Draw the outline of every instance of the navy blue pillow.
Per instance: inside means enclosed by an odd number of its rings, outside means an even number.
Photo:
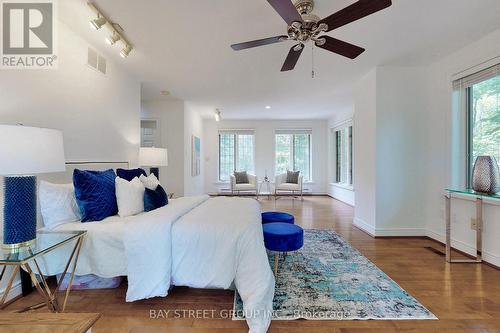
[[[128,181],[130,181],[137,177],[139,178],[141,174],[142,175],[147,176],[146,172],[142,168],[132,169],[124,169],[118,168],[116,174],[117,172],[117,176]]]
[[[75,196],[82,215],[81,222],[100,221],[106,218],[117,214],[118,210],[115,192],[115,181],[116,175],[113,170],[99,171],[86,171],[75,169],[73,175],[73,181],[75,189]]]
[[[165,191],[162,187],[161,185],[158,185],[156,189],[152,190],[147,188],[145,189],[144,198],[144,211],[147,212],[151,211],[164,206],[168,204],[168,197]]]

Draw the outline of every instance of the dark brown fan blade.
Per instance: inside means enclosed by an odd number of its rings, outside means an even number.
[[[329,36],[321,36],[320,39],[324,39],[327,41],[323,45],[319,45],[316,42],[316,46],[349,58],[354,59],[358,56],[365,51],[365,49],[349,43],[333,38]]]
[[[287,39],[287,36],[275,36],[277,37],[272,37],[263,39],[240,43],[231,45],[232,49],[238,51],[236,50],[241,50],[255,47],[267,45],[280,42]]]
[[[291,48],[281,70],[282,72],[287,71],[293,70],[296,65],[301,54],[304,48],[304,46],[301,47],[300,50],[296,51],[295,48],[301,44],[297,44]]]
[[[325,31],[330,31],[362,18],[386,8],[392,5],[392,0],[360,0],[355,3],[319,21],[319,23],[325,23],[328,25],[328,29]]]
[[[285,21],[289,26],[293,21],[301,22],[303,21],[301,16],[291,1],[292,0],[268,0],[269,3],[275,10]]]

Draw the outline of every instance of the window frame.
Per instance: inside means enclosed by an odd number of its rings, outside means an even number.
[[[253,164],[251,172],[255,173],[255,159],[256,155],[255,138],[255,131],[252,129],[241,129],[239,130],[218,130],[218,149],[217,170],[218,174],[217,176],[218,182],[223,183],[229,183],[231,179],[225,180],[221,179],[221,134],[229,134],[234,136],[233,139],[233,163],[235,171],[239,171],[237,163],[239,150],[238,145],[238,135],[251,135],[252,137],[253,156],[252,157]]]
[[[330,170],[332,173],[331,180],[334,185],[352,189],[354,185],[354,151],[354,131],[353,120],[351,119],[330,128],[330,132],[332,136],[332,144],[333,152],[331,160],[333,164],[332,168]],[[343,143],[347,149],[345,156],[347,160],[345,164],[345,170],[342,169],[342,142],[344,138],[348,141]],[[346,181],[342,181],[342,173],[346,172]]]
[[[296,169],[296,162],[295,158],[296,156],[295,135],[308,135],[308,157],[309,173],[307,177],[303,174],[304,179],[304,183],[313,183],[312,153],[312,148],[313,134],[311,129],[304,129],[300,130],[294,129],[276,129],[274,135],[274,172],[276,176],[278,173],[276,160],[277,158],[276,139],[277,135],[291,135],[290,146],[290,158],[291,164],[289,161],[288,167],[291,167],[293,171]]]

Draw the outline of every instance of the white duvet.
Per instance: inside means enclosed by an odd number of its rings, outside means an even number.
[[[101,222],[85,223],[75,222],[59,226],[56,230],[87,230],[88,233],[81,252],[76,274],[80,275],[93,274],[104,277],[128,276],[127,302],[161,296],[167,296],[170,285],[185,286],[200,288],[230,288],[233,282],[242,298],[247,317],[247,321],[251,333],[266,332],[270,323],[270,314],[274,292],[274,279],[264,247],[259,204],[251,199],[199,196],[173,200],[166,206],[154,211],[127,218],[111,217]],[[51,275],[62,273],[66,259],[71,251],[70,247],[64,247],[45,257],[44,266],[45,273]]]

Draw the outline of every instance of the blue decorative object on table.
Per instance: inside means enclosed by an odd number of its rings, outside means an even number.
[[[303,247],[285,258],[284,263],[288,269],[280,271],[276,280],[275,293],[273,303],[273,319],[284,320],[292,320],[301,318],[315,320],[364,320],[371,319],[388,320],[437,319],[433,314],[370,261],[349,244],[346,240],[333,231],[329,230],[305,230]],[[244,319],[243,304],[239,295],[235,291],[234,308],[234,319]],[[269,256],[270,265],[274,259]],[[418,268],[409,269],[418,272]]]
[[[158,185],[155,190],[153,190],[146,188],[144,195],[144,211],[147,212],[151,211],[164,206],[168,204],[168,196],[167,194],[161,185]]]
[[[37,216],[36,211],[36,179],[35,174],[65,171],[65,164],[62,132],[57,130],[23,126],[19,125],[0,125],[0,175],[5,176],[4,183],[4,210],[3,233],[3,247],[14,252],[20,248],[32,245],[36,239]]]
[[[145,170],[141,168],[131,169],[126,169],[118,168],[116,171],[116,175],[121,178],[126,180],[129,181],[133,180],[135,177],[139,178],[141,174],[142,175],[147,176],[147,174]]]
[[[294,216],[288,213],[282,212],[275,212],[271,211],[269,212],[265,212],[261,214],[262,218],[262,224],[272,223],[279,222],[294,224]]]
[[[75,196],[82,215],[82,222],[100,221],[110,216],[116,215],[118,212],[115,190],[115,181],[116,175],[113,170],[99,171],[87,171],[75,169],[73,175],[73,181],[75,189]]]
[[[36,208],[36,176],[21,176],[17,177],[5,177],[4,208],[4,245],[18,244],[22,244],[30,241],[36,239],[36,219],[37,215]]]

